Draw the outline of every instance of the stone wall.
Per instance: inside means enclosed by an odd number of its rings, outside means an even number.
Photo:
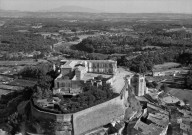
[[[120,99],[122,98],[119,96],[115,98],[106,102],[95,106],[84,110],[73,114],[73,121],[74,135],[80,135],[85,133],[89,131],[107,124],[120,119],[123,119],[124,117],[125,112],[124,99]]]
[[[56,134],[61,134],[65,133],[67,135],[81,135],[86,133],[96,128],[98,128],[111,122],[124,119],[125,112],[127,108],[128,104],[127,100],[128,96],[128,92],[127,87],[128,87],[127,82],[120,95],[117,97],[105,102],[89,108],[72,114],[56,114],[38,110],[37,108],[33,106],[32,101],[31,104],[31,111],[33,116],[37,118],[52,119],[56,120],[58,122],[65,123],[65,127],[58,131],[56,131]]]
[[[56,135],[72,135],[73,130],[72,126],[73,128],[72,121],[72,114],[60,114],[50,113],[45,111],[41,111],[34,106],[32,102],[32,101],[30,102],[31,106],[31,112],[32,116],[33,116],[38,119],[40,118],[41,119],[48,119],[55,120],[61,124],[63,126],[61,127],[56,127],[57,131],[56,129]]]
[[[32,102],[33,101],[30,101],[31,111],[32,116],[33,116],[38,119],[40,118],[41,119],[51,119],[56,120],[56,114],[43,111],[41,111],[34,106]]]

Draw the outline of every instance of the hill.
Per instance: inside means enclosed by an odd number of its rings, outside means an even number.
[[[45,11],[46,12],[77,12],[92,13],[97,13],[102,12],[94,9],[82,7],[76,6],[62,6],[60,7]]]

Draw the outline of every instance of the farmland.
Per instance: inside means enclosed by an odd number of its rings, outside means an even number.
[[[192,107],[192,97],[191,99],[192,95],[192,90],[185,89],[181,89],[171,88],[169,92],[170,94],[182,100],[184,99],[188,100],[191,107]]]
[[[17,79],[13,81],[8,84],[9,85],[16,86],[20,86],[24,87],[29,86],[27,87],[34,86],[37,82],[36,81],[28,80],[21,79]]]

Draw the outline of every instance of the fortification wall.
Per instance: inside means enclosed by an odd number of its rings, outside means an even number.
[[[74,135],[80,135],[86,133],[86,132],[91,130],[102,126],[117,120],[122,119],[124,118],[125,110],[124,101],[119,95],[118,97],[103,103],[90,108],[84,110],[73,114],[73,123]]]
[[[127,108],[128,104],[127,100],[128,94],[127,87],[127,83],[119,96],[103,103],[97,105],[81,111],[71,114],[56,114],[38,110],[36,107],[35,108],[31,102],[31,111],[33,116],[37,118],[52,119],[56,120],[58,122],[64,123],[65,127],[62,127],[62,130],[56,131],[56,135],[58,131],[58,134],[62,132],[63,133],[71,135],[81,135],[86,133],[94,129],[102,126],[117,120],[124,119],[125,112]]]
[[[67,135],[72,135],[73,128],[71,127],[73,127],[72,120],[72,115],[74,114],[60,114],[50,113],[45,111],[41,111],[34,106],[32,102],[32,101],[30,102],[31,106],[31,112],[32,116],[33,116],[38,119],[40,118],[43,119],[48,119],[55,120],[60,123],[61,126],[58,126],[57,128],[56,135],[64,134]]]
[[[31,106],[31,109],[32,115],[36,118],[50,119],[55,120],[58,122],[71,122],[72,120],[72,115],[74,114],[57,114],[44,111],[42,111],[38,109],[33,105],[32,101],[30,102]]]
[[[40,118],[41,119],[51,119],[56,120],[56,114],[47,112],[45,111],[41,111],[36,108],[35,107],[32,102],[33,101],[30,101],[31,111],[32,116],[33,116],[38,119]]]

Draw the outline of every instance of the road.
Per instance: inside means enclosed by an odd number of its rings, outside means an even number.
[[[125,70],[126,69],[120,68],[118,68],[117,71],[115,78],[115,80],[112,86],[112,87],[114,90],[114,92],[119,93],[120,93],[123,88],[125,84],[125,82],[124,77],[128,75],[132,75],[133,73],[130,72]]]

